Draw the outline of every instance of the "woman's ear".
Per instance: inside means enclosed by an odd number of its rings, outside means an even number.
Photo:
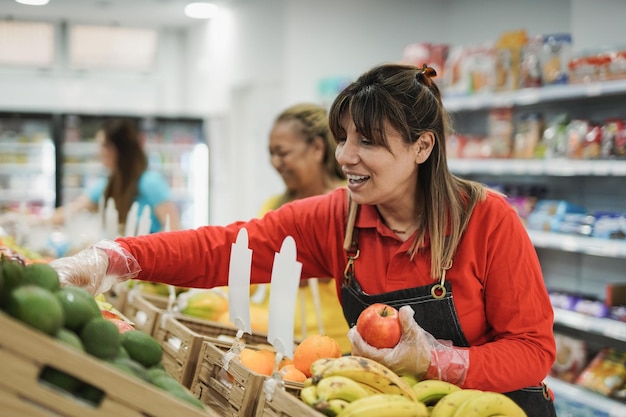
[[[316,154],[320,157],[320,160],[323,160],[325,155],[325,143],[324,139],[320,136],[316,136],[310,144],[309,146],[310,146],[314,149]]]
[[[430,155],[433,149],[435,140],[432,132],[423,132],[420,136],[416,142],[416,163],[420,164],[426,161]]]

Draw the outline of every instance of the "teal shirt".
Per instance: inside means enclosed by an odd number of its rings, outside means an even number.
[[[138,185],[138,195],[135,201],[139,203],[139,208],[138,212],[140,216],[145,206],[149,206],[151,211],[151,227],[150,232],[153,233],[161,230],[163,226],[155,214],[155,207],[163,203],[172,199],[171,191],[169,186],[162,175],[155,171],[146,170],[141,176]],[[102,197],[109,178],[103,178],[87,190],[87,195],[93,203],[97,205],[99,201]]]

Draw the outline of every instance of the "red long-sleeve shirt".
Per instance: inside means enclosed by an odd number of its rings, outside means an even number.
[[[555,344],[553,334],[553,312],[534,248],[516,213],[502,196],[489,192],[486,201],[477,204],[445,280],[452,283],[455,305],[463,331],[470,345],[470,364],[464,387],[506,392],[541,383],[555,360]],[[223,226],[211,226],[190,230],[154,234],[116,240],[135,256],[142,269],[139,279],[189,287],[213,287],[227,284],[230,250],[240,228],[245,226],[249,235],[249,247],[253,250],[251,283],[269,283],[274,256],[286,236],[291,235],[296,243],[298,260],[303,263],[302,278],[332,276],[340,285],[347,259],[343,246],[347,213],[347,189],[339,189],[329,194],[295,201],[267,214],[262,218]],[[365,292],[372,294],[431,284],[429,251],[420,251],[412,260],[408,254],[411,239],[403,242],[383,224],[375,208],[361,205],[358,219],[360,256],[355,263],[355,275]]]

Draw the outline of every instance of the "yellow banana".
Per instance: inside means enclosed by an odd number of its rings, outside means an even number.
[[[416,400],[424,403],[427,405],[434,405],[443,397],[453,392],[461,390],[461,388],[449,382],[437,380],[423,380],[413,385],[412,388],[416,396]]]
[[[336,399],[325,400],[321,400],[316,403],[314,408],[318,411],[325,415],[329,417],[336,417],[351,403],[345,400],[336,398]]]
[[[394,394],[376,394],[356,400],[350,403],[337,417],[379,417],[383,416],[388,417],[428,417],[428,411],[425,405],[422,403],[410,400],[402,395]]]
[[[300,391],[299,395],[301,400],[306,404],[310,406],[314,406],[319,400],[317,392],[317,386],[311,385],[312,386],[303,387]]]
[[[477,395],[462,403],[455,412],[454,417],[479,417],[492,416],[502,414],[511,417],[527,417],[526,413],[511,399],[504,394],[493,392],[483,392],[481,395]]]
[[[418,382],[420,381],[415,375],[411,374],[399,374],[401,378],[407,382],[410,386],[412,386]]]
[[[319,375],[323,374],[324,370],[333,362],[334,358],[321,358],[316,360],[311,364],[310,369],[312,375]]]
[[[340,399],[350,402],[363,397],[370,395],[370,391],[368,391],[359,383],[350,378],[340,375],[331,375],[320,380],[317,385],[317,394],[319,399],[323,401],[325,400]]]
[[[313,383],[319,382],[323,378],[334,375],[339,375],[347,377],[363,384],[367,385],[383,394],[398,394],[415,401],[415,395],[410,385],[398,375],[385,366],[371,359],[357,356],[344,356],[336,358],[318,374],[313,374]]]
[[[430,417],[453,417],[455,413],[462,403],[484,392],[480,390],[470,389],[461,389],[461,390],[450,393],[442,398],[436,403],[431,411]]]

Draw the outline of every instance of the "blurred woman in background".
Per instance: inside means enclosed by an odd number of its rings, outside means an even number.
[[[133,202],[138,202],[139,216],[146,206],[151,209],[151,233],[161,231],[168,220],[170,230],[180,229],[180,211],[172,199],[170,187],[160,173],[148,169],[148,160],[142,144],[139,130],[136,122],[130,119],[107,119],[95,135],[99,146],[99,155],[102,163],[108,171],[108,177],[102,179],[80,196],[66,205],[56,209],[48,220],[54,224],[61,224],[73,215],[85,210],[96,212],[102,199],[106,202],[112,197],[118,212],[120,225],[124,225]]]
[[[286,109],[275,118],[269,137],[269,149],[271,164],[281,177],[287,189],[282,193],[268,198],[262,206],[260,216],[291,201],[321,194],[325,194],[345,184],[345,178],[334,156],[336,145],[328,124],[327,111],[323,106],[307,103],[299,103]],[[316,306],[316,301],[310,280],[302,282],[297,299],[294,335],[296,339],[301,339],[308,335],[322,332],[336,339],[344,352],[349,352],[350,346],[347,334],[349,329],[337,297],[337,292],[334,280],[326,278],[318,278],[317,283],[320,304]],[[269,307],[269,286],[265,284],[257,285],[256,292],[252,298],[253,302],[258,301],[265,307]]]

